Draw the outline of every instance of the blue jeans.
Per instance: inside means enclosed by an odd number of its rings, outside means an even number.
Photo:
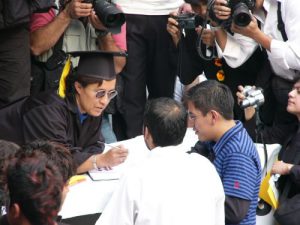
[[[109,144],[110,143],[117,142],[117,139],[112,129],[111,124],[109,120],[109,114],[105,113],[104,112],[101,127],[101,132],[104,138],[105,142]]]

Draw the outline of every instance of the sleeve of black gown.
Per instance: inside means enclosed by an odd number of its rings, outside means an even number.
[[[23,131],[25,143],[33,141],[37,139],[41,139],[53,141],[64,144],[70,150],[73,155],[76,165],[78,166],[88,159],[92,155],[96,153],[101,153],[103,150],[103,146],[96,143],[99,139],[99,135],[95,134],[91,135],[88,139],[89,142],[84,149],[78,146],[74,146],[74,145],[67,135],[67,129],[77,129],[68,127],[71,123],[65,111],[60,107],[51,105],[47,106],[43,105],[43,106],[35,108],[27,112],[23,117]]]
[[[299,187],[300,187],[300,165],[295,165],[295,167],[294,165],[290,171],[290,177],[293,182]]]

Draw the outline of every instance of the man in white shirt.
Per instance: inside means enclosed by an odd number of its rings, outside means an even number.
[[[128,171],[121,179],[120,184],[96,224],[97,225],[118,225],[122,224],[131,225],[180,225],[185,224],[194,225],[198,224],[213,225],[219,225],[224,224],[224,193],[220,179],[213,165],[205,158],[198,154],[188,154],[178,146],[183,140],[186,131],[187,119],[187,114],[185,109],[181,104],[170,98],[158,98],[148,102],[146,106],[144,118],[144,136],[145,142],[150,151],[148,157],[140,164]]]

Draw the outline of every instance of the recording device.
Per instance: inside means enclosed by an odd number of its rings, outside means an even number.
[[[245,97],[245,99],[241,102],[240,106],[243,110],[244,109],[251,106],[256,107],[257,107],[263,104],[264,102],[264,96],[261,88],[257,88],[249,86],[245,86],[243,93]]]
[[[125,20],[125,16],[123,12],[118,9],[115,5],[115,4],[109,2],[105,0],[84,0],[85,3],[89,3],[93,4],[93,7],[96,14],[101,21],[104,25],[105,27],[110,28],[115,28],[120,27],[124,24]]]
[[[182,29],[194,29],[201,25],[203,25],[203,19],[198,15],[191,13],[183,13],[185,14],[180,14],[176,16],[173,16],[173,17],[178,23],[179,28]]]
[[[210,2],[209,6],[209,14],[212,20],[213,20],[222,24],[225,24],[225,26],[228,26],[228,24],[231,24],[232,19],[236,25],[243,27],[247,26],[251,21],[251,14],[249,10],[253,10],[255,6],[256,0],[227,0],[227,6],[232,9],[231,10],[231,18],[227,20],[230,20],[228,21],[222,21],[218,19],[214,13],[213,8],[213,4],[214,0],[210,0],[213,2]]]

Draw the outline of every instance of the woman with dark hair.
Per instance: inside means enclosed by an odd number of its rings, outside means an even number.
[[[77,167],[77,173],[82,173],[92,169],[109,168],[125,161],[128,151],[121,146],[118,148],[114,148],[102,154],[104,149],[103,140],[100,129],[102,118],[102,113],[111,99],[118,95],[115,89],[116,77],[113,60],[115,56],[124,56],[120,53],[116,53],[96,51],[93,52],[75,52],[71,54],[75,57],[80,56],[78,67],[66,79],[66,89],[63,95],[48,92],[42,93],[38,96],[28,98],[4,109],[0,111],[0,117],[3,118],[0,122],[1,131],[0,138],[13,141],[19,144],[27,143],[39,139],[43,139],[57,142],[66,146],[72,154]]]
[[[58,172],[57,168],[52,161],[47,159],[43,153],[34,152],[31,154],[21,154],[9,163],[5,175],[7,187],[10,199],[8,214],[2,217],[0,220],[1,225],[7,224],[12,225],[56,225],[56,217],[60,209],[62,199],[63,181],[61,174]]]

